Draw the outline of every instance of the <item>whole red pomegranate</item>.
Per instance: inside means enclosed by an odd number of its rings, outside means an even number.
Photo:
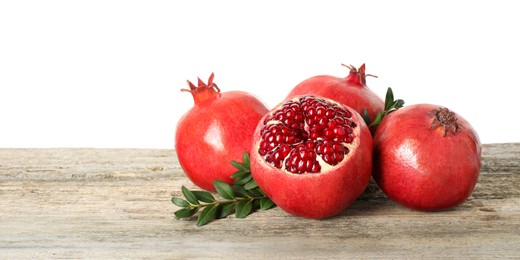
[[[476,184],[480,170],[481,146],[478,135],[469,123],[459,115],[443,107],[429,104],[418,104],[405,107],[389,114],[384,118],[378,128],[374,137],[374,167],[373,176],[378,185],[390,199],[411,209],[430,211],[451,208],[465,201],[471,194]]]
[[[191,181],[202,189],[214,191],[213,180],[220,180],[230,184],[232,180],[230,176],[237,170],[230,164],[231,160],[240,161],[245,150],[249,152],[253,139],[253,133],[258,122],[268,111],[265,105],[254,96],[245,92],[237,91],[222,92],[213,81],[214,75],[212,73],[206,85],[199,77],[197,86],[188,81],[189,89],[182,89],[181,91],[190,92],[194,100],[194,106],[181,117],[176,128],[175,147],[180,165]]]
[[[337,215],[350,205],[364,190],[368,184],[371,175],[372,163],[372,137],[364,121],[355,110],[334,101],[313,96],[298,96],[284,101],[271,110],[259,123],[254,134],[254,144],[250,153],[251,161],[251,173],[258,185],[272,201],[288,213],[309,218],[319,219]]]
[[[337,77],[329,75],[320,75],[312,77],[303,81],[293,88],[286,98],[290,98],[299,95],[307,94],[325,97],[348,106],[355,110],[363,116],[365,108],[368,111],[370,123],[374,119],[377,113],[384,111],[384,101],[370,89],[366,86],[366,76],[374,76],[375,75],[365,74],[365,64],[361,65],[358,69],[351,65],[350,66],[341,64],[351,70],[348,76],[344,78]]]

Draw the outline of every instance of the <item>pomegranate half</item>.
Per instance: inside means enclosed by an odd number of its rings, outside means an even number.
[[[251,160],[251,174],[261,189],[281,208],[287,212],[299,216],[318,219],[334,216],[340,213],[359,197],[369,183],[372,166],[372,138],[369,130],[362,118],[355,110],[332,100],[314,96],[298,96],[286,100],[281,103],[263,117],[260,121],[253,136],[255,140],[250,154]]]
[[[416,104],[402,108],[387,115],[382,121],[378,128],[374,137],[374,179],[382,190],[389,198],[398,203],[412,209],[429,211],[447,209],[455,206],[465,201],[471,194],[477,182],[480,170],[481,146],[478,135],[469,123],[459,115],[443,107],[430,104]]]
[[[199,187],[206,190],[214,191],[213,180],[219,180],[231,184],[233,180],[230,176],[237,170],[230,164],[230,160],[241,161],[244,151],[248,151],[252,144],[254,130],[259,121],[268,111],[267,107],[253,95],[240,91],[221,92],[213,80],[215,74],[211,74],[207,84],[198,78],[198,87],[188,81],[189,89],[181,90],[192,94],[194,101],[194,106],[184,114],[177,124],[175,142],[175,147],[180,165],[190,180]]]

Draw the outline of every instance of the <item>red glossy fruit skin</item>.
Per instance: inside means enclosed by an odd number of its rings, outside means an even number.
[[[316,219],[321,219],[338,215],[360,196],[367,186],[371,177],[372,163],[372,135],[360,115],[351,108],[347,107],[352,113],[352,117],[359,126],[357,132],[358,137],[356,146],[343,161],[326,172],[316,173],[295,174],[283,171],[266,162],[258,153],[260,129],[264,126],[263,122],[267,115],[259,122],[254,135],[255,142],[250,153],[251,163],[251,174],[261,189],[275,204],[288,213],[298,216]]]
[[[202,189],[214,191],[213,180],[220,180],[230,184],[234,181],[230,176],[237,170],[230,164],[230,160],[241,161],[243,153],[250,150],[254,130],[258,122],[268,111],[267,107],[253,95],[239,91],[220,92],[213,98],[196,103],[193,108],[186,112],[179,121],[176,128],[175,147],[180,165],[190,180]]]
[[[359,114],[363,114],[364,109],[367,109],[371,120],[373,120],[379,111],[384,111],[384,102],[377,94],[367,87],[364,72],[364,63],[358,72],[353,66],[348,76],[343,78],[329,75],[320,75],[309,78],[296,85],[286,97],[289,98],[299,95],[304,95],[306,94],[324,97],[346,105],[356,110]]]
[[[460,127],[456,135],[449,133],[444,136],[444,127],[440,126],[430,129],[433,118],[427,115],[432,110],[439,109],[439,106],[430,104],[418,104],[408,106],[391,113],[383,119],[374,136],[374,167],[373,176],[378,185],[389,198],[398,203],[411,209],[427,211],[443,210],[457,206],[466,200],[471,194],[476,184],[480,170],[481,145],[478,135],[467,121],[459,115],[457,116]]]

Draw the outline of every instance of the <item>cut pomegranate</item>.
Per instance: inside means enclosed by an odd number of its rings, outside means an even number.
[[[251,154],[251,170],[254,178],[265,193],[281,208],[293,214],[313,218],[323,218],[338,214],[360,195],[367,185],[371,174],[372,160],[372,139],[368,128],[359,114],[351,108],[328,99],[312,96],[297,96],[281,103],[261,120],[254,135],[255,140],[253,150]]]
[[[318,99],[313,96],[305,96],[294,100],[289,100],[283,103],[281,107],[264,120],[261,132],[261,140],[258,153],[264,157],[266,161],[278,168],[282,168],[293,173],[320,173],[322,164],[337,165],[349,151],[348,146],[354,141],[353,130],[357,125],[352,120],[352,113],[341,105],[328,102],[322,99]]]

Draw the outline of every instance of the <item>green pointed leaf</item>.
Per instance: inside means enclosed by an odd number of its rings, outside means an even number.
[[[248,192],[248,191],[245,190],[243,186],[241,186],[233,185],[232,188],[236,196],[237,197],[246,198],[251,197]]]
[[[203,202],[210,203],[215,202],[216,200],[213,195],[208,192],[204,191],[192,191],[192,192],[196,197],[198,200]]]
[[[214,186],[216,190],[219,195],[226,199],[233,200],[235,197],[235,195],[230,185],[224,182],[217,180],[216,179],[213,183]]]
[[[219,211],[218,218],[224,218],[232,214],[234,210],[235,205],[231,203],[227,204],[223,204],[219,205]]]
[[[248,170],[246,171],[250,171],[250,158],[248,153],[246,152],[244,152],[242,158],[243,163],[244,167]]]
[[[379,111],[376,115],[376,117],[375,117],[373,122],[368,126],[370,127],[375,126],[380,124],[383,117],[383,113],[382,113]]]
[[[178,210],[174,212],[176,218],[178,219],[190,217],[194,215],[198,210],[198,208],[191,209],[187,208],[183,208],[183,209]]]
[[[251,179],[249,182],[244,185],[244,189],[249,190],[251,190],[258,187],[257,183],[253,180],[255,179]]]
[[[177,206],[184,208],[188,207],[189,205],[188,201],[185,200],[181,198],[176,197],[172,197],[171,201],[173,201],[171,202]]]
[[[262,197],[266,196],[264,192],[258,187],[253,189],[248,190],[248,193],[253,197]]]
[[[403,107],[405,102],[403,101],[405,100],[399,99],[394,102],[394,106],[392,106],[396,109],[402,108]]]
[[[260,199],[254,199],[253,202],[253,210],[256,209],[260,208]]]
[[[394,102],[394,97],[392,89],[389,87],[387,90],[386,96],[385,99],[385,111],[390,109],[392,105]]]
[[[248,171],[248,170],[242,163],[232,160],[231,163],[231,165],[237,169],[237,170],[242,171]]]
[[[272,200],[267,197],[265,197],[260,199],[260,208],[263,210],[267,210],[275,206],[275,204]]]
[[[230,178],[237,179],[249,174],[249,172],[243,171],[238,171],[234,173],[230,176],[232,177]]]
[[[238,185],[240,186],[244,185],[249,182],[252,178],[252,175],[250,174],[246,174],[248,175],[241,176],[241,177],[236,179],[233,183],[234,185]]]
[[[244,200],[246,201],[241,201],[237,203],[235,214],[236,217],[239,218],[244,218],[251,213],[253,206],[253,201],[251,200]]]
[[[217,209],[218,208],[213,205],[209,205],[203,209],[198,218],[197,221],[196,225],[199,227],[205,225],[216,218]]]
[[[197,198],[189,189],[184,186],[182,186],[181,189],[183,194],[188,202],[194,205],[200,205],[200,204]]]
[[[371,121],[370,118],[370,116],[367,109],[365,108],[363,111],[362,117],[364,120],[366,124],[366,125],[370,125]]]

